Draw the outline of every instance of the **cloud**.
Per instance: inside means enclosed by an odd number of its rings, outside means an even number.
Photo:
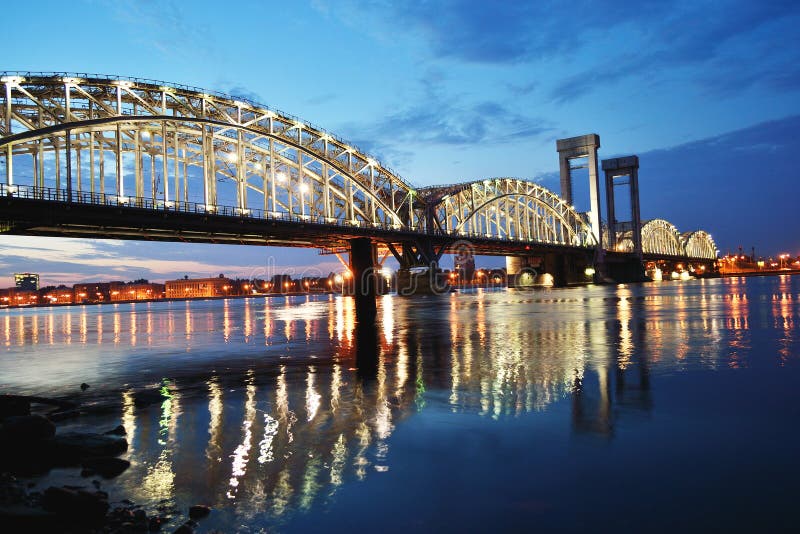
[[[135,35],[143,47],[152,47],[165,56],[183,59],[199,57],[213,58],[218,55],[215,37],[216,33],[208,26],[191,19],[187,11],[192,9],[191,4],[174,0],[134,0],[130,2],[102,2],[116,18],[135,30]]]
[[[549,88],[550,100],[558,104],[573,101],[601,87],[636,80],[637,84],[658,82],[680,74],[707,90],[714,90],[716,94],[731,93],[757,84],[778,92],[795,91],[800,87],[797,48],[789,45],[799,23],[800,3],[792,0],[757,2],[746,0],[672,2],[627,0],[600,3],[589,0],[522,2],[487,2],[483,0],[446,0],[442,2],[393,2],[389,0],[351,0],[349,9],[338,10],[349,18],[365,18],[364,26],[380,25],[383,34],[397,35],[399,27],[409,42],[421,43],[427,59],[486,65],[523,65],[550,69],[558,77]],[[508,84],[511,95],[527,95],[537,84]]]
[[[800,73],[797,67],[798,52],[795,48],[784,46],[785,38],[796,31],[800,6],[795,2],[735,2],[707,3],[699,2],[683,5],[659,18],[639,21],[639,25],[648,28],[632,38],[635,48],[617,50],[611,49],[606,59],[565,78],[553,88],[550,94],[552,101],[560,103],[571,101],[589,93],[594,89],[634,78],[639,83],[654,84],[683,74],[706,90],[718,96],[733,94],[758,84],[782,92],[800,88]]]
[[[381,153],[402,158],[410,157],[413,152],[395,147],[442,145],[467,147],[479,145],[500,144],[540,137],[555,129],[549,121],[520,113],[507,103],[490,100],[468,101],[463,97],[443,94],[435,80],[426,77],[421,81],[422,95],[378,119],[364,124],[346,124],[339,129],[348,134],[359,147],[371,154]]]

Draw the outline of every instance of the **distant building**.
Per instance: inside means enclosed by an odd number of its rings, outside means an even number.
[[[16,288],[24,290],[38,291],[39,287],[39,275],[32,273],[14,273],[15,284]]]
[[[187,277],[183,279],[173,280],[169,280],[165,282],[166,298],[182,298],[215,297],[226,296],[238,293],[238,286],[235,286],[232,280],[225,277],[221,274],[218,278],[208,278],[190,279]]]
[[[64,285],[57,286],[59,287],[49,286],[39,290],[39,300],[40,304],[69,304],[74,302],[74,298],[73,289]]]
[[[39,296],[38,292],[33,290],[21,289],[14,287],[0,290],[0,305],[7,306],[19,306],[34,305],[39,303]]]
[[[145,280],[138,280],[130,283],[111,282],[109,287],[110,291],[110,299],[112,302],[117,301],[149,300],[164,298],[165,287],[163,284],[151,283]]]
[[[290,275],[286,274],[276,274],[278,275],[273,275],[269,283],[269,291],[273,293],[287,293],[295,290],[295,285]]]
[[[460,282],[467,282],[473,279],[475,272],[475,260],[471,251],[464,251],[454,256],[454,270]]]
[[[79,303],[86,303],[107,302],[111,300],[110,295],[110,283],[106,283],[98,282],[99,283],[77,284],[73,285],[73,294],[74,302]]]

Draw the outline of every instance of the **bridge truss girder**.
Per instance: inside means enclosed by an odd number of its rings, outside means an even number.
[[[414,211],[414,190],[391,171],[334,136],[296,119],[258,105],[182,87],[159,85],[145,81],[65,76],[5,76],[1,77],[4,91],[0,92],[0,105],[4,115],[0,148],[5,160],[5,183],[64,189],[68,192],[118,196],[120,203],[134,205],[144,199],[180,209],[182,203],[203,203],[211,213],[220,205],[232,205],[245,214],[255,210],[320,222],[338,222],[412,230],[420,224]]]
[[[494,237],[503,239],[581,247],[593,247],[596,243],[590,227],[585,218],[552,192],[533,182],[511,178],[496,178],[449,186],[420,189],[420,195],[427,208],[426,223],[429,228],[467,238],[476,237]]]
[[[651,257],[680,258],[711,260],[717,259],[718,250],[714,241],[707,232],[700,230],[681,234],[673,224],[663,219],[652,219],[642,225],[641,236],[643,253]],[[634,246],[631,231],[617,232],[617,245],[615,250],[619,252],[632,252]]]

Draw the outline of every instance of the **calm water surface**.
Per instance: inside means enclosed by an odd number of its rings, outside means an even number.
[[[425,298],[381,297],[376,329],[358,327],[351,299],[329,296],[0,310],[0,390],[7,392],[68,396],[118,406],[110,415],[80,420],[72,425],[126,426],[132,468],[105,487],[116,500],[127,498],[143,505],[208,503],[215,509],[199,531],[250,532],[408,531],[745,530],[795,529],[800,488],[800,277],[787,276],[519,292],[476,292]],[[133,405],[140,390],[161,388],[161,400],[145,408]],[[53,475],[82,482],[73,469]],[[81,381],[93,387],[80,394]]]

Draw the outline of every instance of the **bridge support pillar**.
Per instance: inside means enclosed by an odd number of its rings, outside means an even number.
[[[353,279],[353,295],[355,299],[357,321],[374,319],[376,312],[376,279],[374,266],[376,262],[376,250],[370,238],[356,238],[350,240],[350,268]]]
[[[507,286],[510,288],[528,288],[546,286],[552,285],[552,279],[548,274],[543,272],[543,261],[542,257],[528,256],[506,256],[506,270]]]
[[[397,274],[397,294],[401,296],[408,296],[420,294],[439,294],[449,291],[448,281],[444,277],[439,268],[439,261],[444,251],[443,246],[437,251],[429,240],[422,237],[413,241],[403,242],[397,246],[393,243],[387,243],[387,247],[400,265]]]

